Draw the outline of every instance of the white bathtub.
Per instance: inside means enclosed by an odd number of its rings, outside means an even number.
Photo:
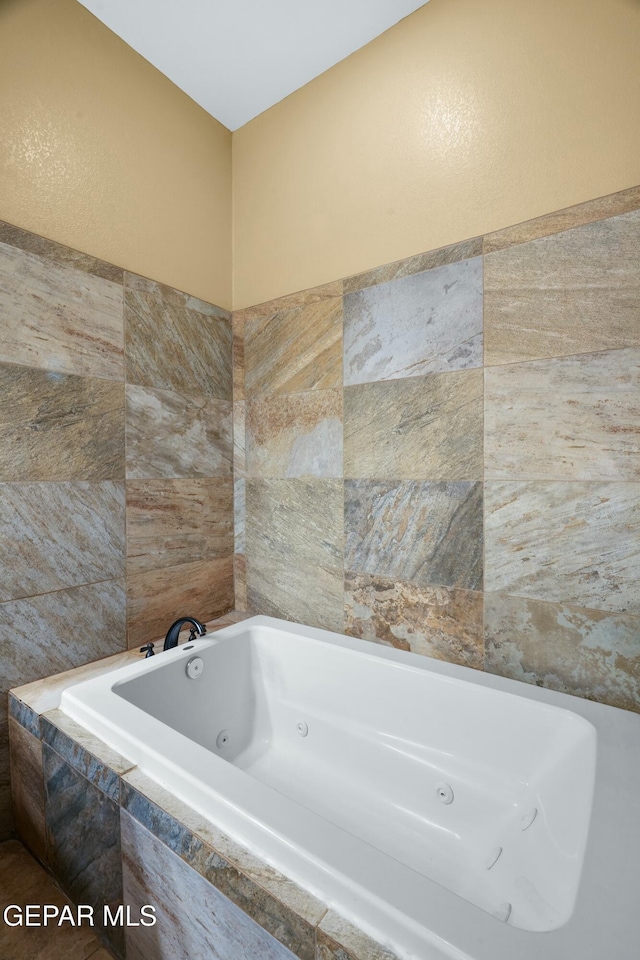
[[[61,709],[227,832],[403,957],[487,960],[638,960],[640,897],[640,716],[335,634],[259,616],[197,641],[65,690]],[[205,665],[200,677],[189,679],[185,666],[196,655]]]

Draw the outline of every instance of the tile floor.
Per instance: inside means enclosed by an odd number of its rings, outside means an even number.
[[[110,956],[101,945],[88,926],[72,927],[67,922],[61,927],[54,926],[14,927],[7,926],[0,916],[0,957],[4,960],[90,960],[111,960]],[[8,841],[0,845],[0,912],[9,904],[25,905],[30,904],[54,904],[60,908],[69,902],[56,886],[48,874],[18,841]]]

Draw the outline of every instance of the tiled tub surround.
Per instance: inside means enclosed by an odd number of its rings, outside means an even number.
[[[157,904],[159,922],[155,928],[127,928],[124,939],[111,936],[107,942],[114,957],[172,960],[194,956],[236,960],[253,955],[275,960],[394,960],[394,954],[371,940],[319,900],[229,838],[221,830],[67,716],[57,705],[64,688],[135,659],[136,673],[146,673],[138,654],[132,651],[11,692],[12,749],[20,759],[13,789],[23,838],[33,846],[33,834],[43,836],[45,858],[73,899],[99,904],[120,895],[134,910],[143,903]],[[591,723],[560,710],[558,718],[572,743],[583,744],[583,732],[598,737],[594,807],[578,901],[572,916],[544,937],[548,956],[603,956],[615,935],[617,957],[631,960],[635,946],[633,915],[619,890],[634,891],[638,881],[633,870],[638,839],[632,798],[637,791],[638,772],[633,764],[619,764],[619,747],[629,750],[638,733],[638,718],[594,704],[570,702],[549,691],[532,690],[521,709],[536,714],[534,739],[547,757],[546,737],[556,744],[559,776],[570,776],[567,756],[560,747],[550,714],[540,723],[547,704],[573,709]],[[431,930],[473,957],[539,957],[538,935],[499,921],[432,883],[427,896],[417,883],[406,890],[407,906]],[[507,679],[476,674],[470,697],[489,700],[516,692]],[[499,730],[494,737],[479,733],[504,765],[511,753],[501,738],[502,708],[488,710]],[[460,674],[458,667],[442,664],[426,667],[446,691]],[[80,812],[79,826],[91,839],[79,849],[66,840],[71,821]],[[465,719],[453,724],[466,744]],[[431,956],[430,950],[410,948],[411,957]],[[391,725],[404,722],[387,703]],[[383,652],[391,663],[403,655],[391,650]],[[328,671],[342,683],[343,670]],[[384,902],[395,903],[396,895],[388,891]],[[571,803],[563,809],[573,825]],[[616,881],[602,886],[602,875]],[[300,683],[316,683],[302,675]],[[384,930],[379,917],[373,926]],[[476,714],[488,717],[480,706]]]
[[[395,960],[394,955],[295,884],[220,832],[211,824],[69,718],[58,708],[63,688],[141,658],[137,651],[130,651],[14,690],[10,698],[11,747],[14,764],[13,793],[17,827],[22,840],[53,873],[67,894],[77,902],[101,904],[117,899],[136,907],[150,902],[158,907],[158,924],[150,928],[128,928],[124,938],[107,931],[97,930],[115,957],[130,960],[163,960],[209,956],[225,960],[254,957],[276,960]],[[70,828],[90,832],[84,845],[64,841]],[[211,628],[228,624],[233,618],[223,618]]]
[[[215,306],[0,222],[0,633],[2,652],[0,671],[0,840],[11,835],[6,738],[6,694],[10,687],[103,657],[127,646],[147,641],[163,633],[178,612],[194,612],[206,620],[233,608],[232,409],[232,336],[230,314]]]
[[[640,710],[640,278],[640,187],[526,223],[234,313],[234,359],[237,605],[249,610],[332,629],[634,710]]]

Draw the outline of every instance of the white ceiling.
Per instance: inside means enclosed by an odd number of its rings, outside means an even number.
[[[406,16],[425,4],[429,0],[79,0],[85,7],[226,127],[235,130],[364,45]]]

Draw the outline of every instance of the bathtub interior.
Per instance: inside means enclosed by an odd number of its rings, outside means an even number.
[[[564,924],[571,915],[576,899],[588,831],[594,785],[596,737],[592,724],[569,711],[337,645],[260,626],[215,642],[195,641],[191,654],[203,658],[204,670],[196,680],[187,677],[184,657],[171,658],[140,675],[114,684],[114,693],[263,783],[479,907],[522,929],[547,932]]]

